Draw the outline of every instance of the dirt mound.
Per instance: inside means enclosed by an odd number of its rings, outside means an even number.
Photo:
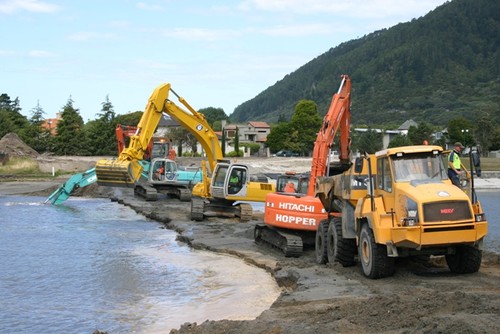
[[[28,157],[35,158],[39,156],[39,153],[37,152],[21,140],[16,133],[7,133],[0,141],[0,152],[11,157]]]

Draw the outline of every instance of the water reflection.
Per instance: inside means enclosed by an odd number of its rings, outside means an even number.
[[[142,333],[167,332],[187,321],[202,322],[207,319],[243,319],[256,317],[276,299],[280,292],[271,276],[260,269],[245,264],[236,258],[195,251],[176,241],[176,233],[162,228],[160,224],[149,221],[129,208],[106,200],[94,199],[70,199],[62,206],[42,205],[44,198],[28,197],[0,197],[0,268],[0,294],[2,298],[0,305],[0,328],[5,332],[31,333],[40,332],[74,332],[91,333],[97,328],[111,333],[135,332]]]

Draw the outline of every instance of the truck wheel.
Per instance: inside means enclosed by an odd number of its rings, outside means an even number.
[[[457,246],[456,249],[455,254],[446,254],[446,261],[451,272],[460,274],[469,273],[474,273],[478,271],[481,265],[482,255],[482,251],[476,247],[470,246]]]
[[[332,263],[339,262],[342,266],[347,267],[352,266],[356,264],[355,257],[357,250],[355,239],[346,239],[342,237],[342,222],[340,218],[333,218],[329,225],[327,233],[327,252],[328,262]]]
[[[394,272],[394,258],[388,257],[386,247],[382,245],[376,244],[373,232],[366,222],[362,227],[359,237],[359,256],[364,274],[366,277],[374,279],[392,276]]]
[[[329,224],[329,220],[322,220],[320,223],[316,232],[315,246],[316,262],[319,264],[325,264],[328,262],[327,249],[327,233]]]

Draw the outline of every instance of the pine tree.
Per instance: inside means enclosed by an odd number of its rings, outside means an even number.
[[[117,142],[115,130],[117,124],[116,121],[116,115],[113,109],[113,106],[106,95],[106,100],[102,104],[101,112],[97,114],[98,118],[97,120],[88,122],[85,127],[89,143],[88,147],[91,155],[115,155],[116,153]]]
[[[67,103],[63,108],[61,115],[61,119],[58,123],[57,128],[57,135],[54,140],[54,153],[58,155],[84,155],[88,154],[86,138],[84,131],[84,123],[78,109],[73,108],[73,101],[70,96]]]

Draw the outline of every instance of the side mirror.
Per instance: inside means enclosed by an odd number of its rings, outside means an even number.
[[[471,166],[473,166],[476,171],[476,175],[479,177],[481,176],[480,157],[480,155],[476,148],[470,151],[470,158]]]
[[[360,157],[357,157],[355,160],[355,167],[354,169],[355,173],[361,173],[363,169],[363,161],[364,159]]]

